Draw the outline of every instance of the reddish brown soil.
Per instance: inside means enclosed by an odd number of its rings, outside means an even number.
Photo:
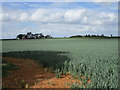
[[[38,78],[39,80],[40,78],[40,81],[54,77],[54,74],[49,72],[48,72],[46,68],[43,68],[34,61],[32,60],[25,59],[9,58],[3,58],[6,60],[18,66],[20,68],[17,70],[13,70],[9,72],[11,73],[10,76],[3,78],[2,80],[4,87],[9,88],[17,88],[21,87],[22,80],[27,81],[25,82],[29,84],[29,86],[34,85]]]
[[[65,76],[67,75],[63,75],[62,78],[55,78],[55,77],[41,82],[37,83],[38,84],[31,87],[34,88],[70,88],[71,85],[76,82],[79,83],[80,86],[82,83],[80,80],[74,79],[69,75]]]
[[[12,58],[4,57],[4,60],[6,60],[18,66],[19,68],[18,70],[14,70],[10,71],[10,76],[2,78],[2,81],[3,87],[8,88],[22,88],[22,86],[26,86],[23,88],[27,87],[25,88],[70,88],[71,85],[76,82],[79,83],[80,86],[82,83],[81,81],[77,79],[74,79],[70,76],[72,75],[62,75],[62,77],[60,78],[56,78],[54,73],[51,73],[49,69],[48,68],[44,68],[39,65],[34,61],[33,60],[25,59]],[[90,81],[87,82],[90,83]]]

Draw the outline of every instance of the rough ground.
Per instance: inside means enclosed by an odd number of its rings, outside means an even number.
[[[3,57],[5,58],[2,58],[18,66],[21,69],[15,70],[10,71],[10,76],[2,78],[2,83],[4,88],[70,88],[71,85],[75,82],[79,83],[81,86],[82,82],[81,81],[77,79],[73,79],[70,75],[66,74],[67,75],[62,75],[62,77],[60,78],[56,78],[54,73],[49,72],[51,71],[51,70],[47,68],[44,68],[36,63],[35,61],[28,59],[23,59]]]

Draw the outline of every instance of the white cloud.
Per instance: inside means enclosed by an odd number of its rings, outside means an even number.
[[[28,30],[28,28],[24,28],[20,30],[20,33],[26,33]]]
[[[64,18],[63,13],[59,12],[56,12],[50,15],[50,17],[52,22],[61,22],[63,19]]]
[[[29,19],[29,17],[27,13],[23,13],[19,16],[21,17],[17,20],[24,21],[25,21]]]
[[[7,11],[9,12],[5,12],[1,14],[0,15],[0,20],[7,21],[12,21],[16,22],[17,20],[17,22],[22,21],[23,22],[28,20],[29,19],[29,15],[28,14],[23,12],[22,13],[16,12],[18,11],[14,12],[11,12]]]
[[[117,17],[115,14],[111,13],[108,14],[109,20],[111,22],[113,22],[117,20],[116,16]]]
[[[105,23],[101,20],[97,20],[92,24],[99,24],[97,25],[101,24],[103,24]]]
[[[31,14],[30,14],[27,12],[21,12],[23,11],[19,12],[15,11],[16,12],[9,12],[0,14],[0,19],[2,18],[3,21],[7,21],[22,22],[30,22],[47,23],[56,23],[61,24],[59,23],[66,24],[71,24],[69,23],[76,24],[107,24],[117,22],[117,14],[113,13],[103,12],[99,12],[90,10],[82,9],[76,9],[64,10],[60,11],[62,10],[46,9],[36,9],[34,12],[33,10]]]
[[[85,16],[82,20],[83,23],[87,23],[88,18],[86,17]]]
[[[34,12],[33,13],[31,17],[32,20],[35,21],[43,22],[47,21],[48,18],[47,15],[48,17],[47,13],[48,13],[46,9],[38,9]]]
[[[108,13],[102,12],[100,16],[101,21],[102,21],[106,22],[103,24],[108,23],[113,23],[117,22],[117,18],[118,18],[117,14],[113,13]]]
[[[2,14],[4,15],[0,15],[1,18],[3,18],[3,22],[5,20],[18,21],[16,22],[22,21],[20,22],[29,21],[33,22],[46,23],[71,23],[69,22],[74,23],[79,23],[83,21],[84,23],[87,19],[88,18],[83,16],[86,10],[84,9],[68,10],[61,10],[63,11],[59,10],[41,9],[36,9],[36,10],[31,13],[33,14],[29,14],[26,12],[16,12],[18,11],[10,12],[9,11],[4,13]]]
[[[8,11],[1,14],[0,13],[0,18],[1,20],[2,18],[3,22],[7,22],[6,21],[9,23],[3,25],[5,26],[3,27],[10,27],[8,28],[4,28],[3,34],[8,31],[6,30],[9,29],[14,32],[14,34],[10,34],[14,36],[19,33],[26,33],[27,31],[27,29],[22,27],[23,28],[18,27],[17,24],[21,25],[20,23],[26,23],[24,22],[31,23],[32,23],[36,25],[37,26],[30,26],[32,27],[31,31],[34,33],[38,32],[42,32],[44,34],[49,34],[53,36],[68,36],[78,34],[93,34],[98,33],[96,34],[106,33],[110,34],[111,32],[113,33],[117,33],[117,20],[118,18],[117,13],[107,12],[103,12],[86,9],[81,9],[79,8],[75,9],[68,9],[64,10],[60,9],[40,9],[24,11],[23,10],[19,11]],[[16,24],[8,25],[12,22],[16,23]],[[2,35],[5,37],[6,37],[6,35]],[[116,25],[111,25],[114,24]],[[11,33],[10,31],[9,33]],[[107,31],[108,30],[110,31]]]
[[[10,17],[8,13],[1,13],[0,16],[0,20],[7,21],[5,20],[10,20]]]
[[[70,22],[77,22],[81,20],[83,16],[83,14],[84,14],[86,10],[85,9],[82,9],[78,10],[69,10],[65,12],[65,21]]]

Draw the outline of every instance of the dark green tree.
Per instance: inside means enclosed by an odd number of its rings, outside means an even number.
[[[17,34],[17,39],[22,39],[24,35],[23,34],[19,34],[18,36]]]

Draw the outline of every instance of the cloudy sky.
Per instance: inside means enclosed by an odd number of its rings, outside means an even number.
[[[61,37],[75,35],[95,34],[103,34],[111,36],[109,34],[118,35],[118,3],[116,2],[101,2],[103,3],[99,2],[13,2],[3,2],[2,5],[2,13],[0,13],[0,20],[2,20],[2,38],[15,38],[17,34],[22,33],[26,33],[30,31],[33,33],[42,33],[45,35],[49,34],[53,36],[54,37]]]

